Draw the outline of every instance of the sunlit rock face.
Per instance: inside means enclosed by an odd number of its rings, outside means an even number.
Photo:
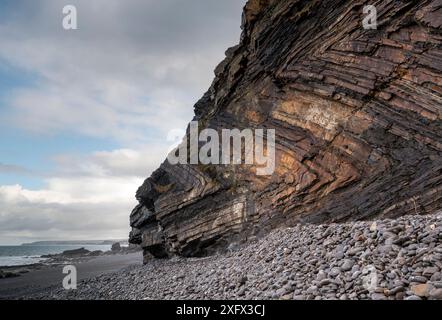
[[[250,0],[244,10],[240,44],[227,50],[225,59],[215,70],[216,77],[211,87],[195,106],[195,119],[202,128],[260,128],[276,130],[276,166],[273,175],[261,176],[256,174],[256,165],[172,165],[165,161],[139,189],[136,196],[140,203],[131,214],[131,243],[141,243],[147,256],[165,257],[175,254],[190,256],[205,255],[260,236],[273,228],[299,223],[322,223],[417,214],[428,214],[442,208],[442,1],[423,0],[419,1]],[[378,30],[366,30],[362,27],[363,7],[368,4],[375,5],[378,13]]]

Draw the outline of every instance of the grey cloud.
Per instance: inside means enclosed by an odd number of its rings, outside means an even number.
[[[102,175],[110,177],[137,177],[144,178],[152,173],[164,160],[164,154],[167,154],[168,149],[168,145],[149,145],[151,146],[140,148],[139,150],[127,149],[120,149],[109,151],[98,151],[86,156],[67,154],[61,154],[53,158],[57,166],[57,175],[66,177],[73,176],[81,176]]]
[[[0,173],[5,173],[24,174],[31,174],[32,172],[32,171],[24,167],[15,165],[0,163]]]
[[[78,10],[79,31],[64,31],[61,26],[63,3],[49,0],[37,1],[19,1],[20,10],[15,10],[14,14],[0,23],[0,58],[17,67],[36,73],[41,79],[35,88],[17,91],[10,102],[12,106],[7,121],[14,121],[23,128],[37,132],[54,132],[68,130],[94,136],[107,137],[128,141],[137,139],[146,141],[147,132],[166,132],[172,128],[183,127],[193,114],[192,106],[208,87],[213,77],[213,69],[223,58],[225,49],[239,41],[241,8],[245,1],[231,0],[220,1],[212,0],[163,0],[159,1],[131,0],[71,0]]]
[[[33,203],[22,202],[17,204],[12,205],[0,199],[0,203],[1,211],[8,210],[8,215],[0,215],[0,241],[5,244],[9,238],[15,241],[22,238],[39,239],[82,239],[88,239],[125,238],[129,231],[127,220],[127,213],[133,204],[127,203],[123,204],[115,203],[85,204],[79,203],[66,205],[54,203],[53,204]]]
[[[101,197],[101,201],[85,201],[81,199],[64,203],[57,200],[57,197],[49,193],[31,196],[32,191],[24,190],[14,190],[0,187],[0,243],[8,243],[22,239],[38,239],[42,238],[53,239],[106,238],[123,238],[127,236],[129,230],[128,221],[128,213],[135,204],[135,199],[129,196],[123,201],[111,195],[104,197],[103,192],[97,191],[97,196]],[[76,188],[80,188],[80,183]]]

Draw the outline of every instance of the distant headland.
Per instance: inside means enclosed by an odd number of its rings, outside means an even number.
[[[20,245],[25,246],[37,246],[58,245],[111,245],[118,242],[122,245],[128,244],[128,240],[126,239],[116,239],[112,240],[64,240],[58,241],[60,240],[54,241],[39,241],[27,243],[23,243]]]

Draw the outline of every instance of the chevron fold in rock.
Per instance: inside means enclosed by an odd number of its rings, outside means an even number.
[[[406,214],[430,214],[442,208],[442,0],[398,1],[308,0],[249,0],[244,9],[240,44],[227,50],[225,59],[215,70],[215,78],[210,88],[195,105],[195,119],[202,128],[276,128],[276,170],[272,176],[258,176],[254,165],[171,165],[166,161],[145,181],[136,194],[139,203],[130,216],[132,230],[129,241],[143,245],[146,259],[151,255],[165,257],[175,254],[187,256],[202,256],[260,236],[277,227],[301,223],[318,223],[402,216]],[[378,12],[378,30],[362,29],[363,5],[375,5]]]

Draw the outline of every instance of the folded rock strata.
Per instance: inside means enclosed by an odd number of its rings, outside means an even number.
[[[225,59],[215,70],[216,77],[210,88],[195,106],[195,119],[201,128],[263,128],[276,130],[276,170],[271,176],[256,176],[256,165],[172,165],[166,161],[145,181],[136,194],[139,204],[132,212],[130,242],[141,244],[147,256],[167,257],[173,254],[188,256],[204,255],[265,234],[272,228],[297,223],[325,223],[401,216],[407,214],[428,214],[442,208],[442,0],[397,1],[311,0],[249,0],[244,9],[240,44],[227,50]],[[365,30],[362,26],[364,5],[376,5],[379,24],[377,30]]]

